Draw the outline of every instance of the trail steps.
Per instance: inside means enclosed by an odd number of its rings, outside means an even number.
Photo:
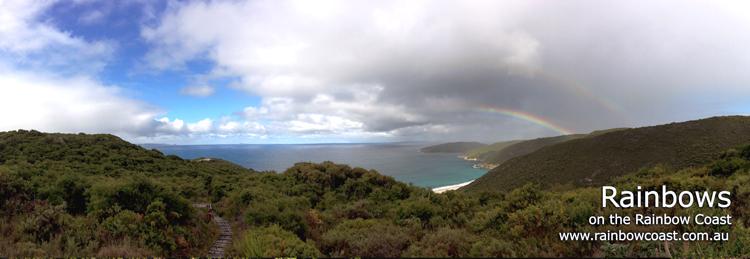
[[[213,214],[212,220],[218,224],[221,231],[221,235],[219,238],[209,250],[206,257],[211,258],[221,258],[225,257],[225,248],[230,245],[232,236],[233,234],[228,222],[216,214],[214,212]],[[194,204],[195,207],[212,209],[211,204]]]

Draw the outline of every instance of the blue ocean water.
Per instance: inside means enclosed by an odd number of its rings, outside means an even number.
[[[274,170],[280,173],[297,162],[317,162],[332,161],[336,163],[376,170],[381,174],[393,176],[397,180],[407,183],[411,182],[420,187],[436,187],[461,183],[473,180],[485,174],[488,170],[473,168],[475,161],[466,161],[458,157],[458,153],[420,153],[419,149],[435,143],[407,142],[403,143],[334,144],[304,144],[292,145],[288,144],[270,145],[243,144],[233,145],[171,145],[141,144],[145,148],[150,149],[154,148],[165,154],[174,154],[184,159],[207,158],[220,158],[257,171]]]

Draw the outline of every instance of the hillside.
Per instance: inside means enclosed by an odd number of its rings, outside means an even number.
[[[598,136],[604,134],[608,133],[613,132],[630,129],[630,128],[623,127],[621,128],[616,128],[601,130],[597,130],[590,133],[585,136],[585,138],[590,138]]]
[[[498,142],[489,145],[474,149],[469,150],[462,153],[459,157],[466,159],[464,160],[477,161],[483,161],[497,152],[511,145],[525,141],[526,140],[514,140],[512,141]]]
[[[513,149],[518,149],[515,151],[511,151],[503,155],[498,155],[498,152],[515,144],[523,142],[528,140],[518,140],[494,143],[490,145],[466,151],[460,157],[472,161],[484,161],[497,155],[498,157],[492,160],[491,163],[486,163],[478,165],[477,167],[491,169],[497,166],[499,161],[507,161],[507,159],[532,152],[546,145],[560,143],[559,141],[563,141],[567,140],[563,137],[557,139],[551,138],[543,138],[542,140],[538,139],[528,143],[514,147]],[[612,129],[600,130],[594,131],[582,137],[589,138],[612,132],[628,129],[629,128],[614,128]],[[571,138],[566,138],[568,139],[579,138],[582,136],[575,135]]]
[[[296,163],[282,173],[258,172],[218,159],[186,160],[128,143],[113,135],[57,134],[20,130],[0,133],[0,257],[205,257],[208,248],[219,236],[219,228],[206,209],[195,209],[189,203],[212,203],[215,215],[228,219],[233,234],[226,250],[226,257],[368,257],[386,258],[413,257],[664,257],[659,243],[638,241],[610,243],[602,241],[578,242],[560,241],[559,232],[612,232],[613,225],[587,225],[587,219],[593,215],[631,214],[637,210],[601,206],[600,188],[544,189],[539,185],[528,184],[511,191],[486,190],[473,194],[451,191],[439,195],[427,189],[405,184],[371,170],[332,163]],[[731,213],[735,222],[748,222],[750,200],[750,144],[722,153],[706,167],[677,171],[661,165],[613,180],[613,186],[622,190],[634,190],[636,184],[650,191],[664,184],[671,190],[732,190],[729,212],[707,208],[653,208],[652,213],[674,215]],[[690,242],[669,248],[675,257],[749,257],[750,231],[744,224],[690,226],[689,232],[725,232],[734,238],[723,242]],[[616,228],[629,232],[654,231],[651,226],[623,225]],[[689,231],[682,226],[665,225],[659,231]]]
[[[420,149],[420,152],[425,153],[462,153],[469,150],[487,146],[486,144],[475,142],[452,142],[450,143],[446,143],[427,147]]]
[[[590,138],[582,138],[542,148],[536,152],[508,160],[460,190],[471,192],[490,189],[510,190],[531,182],[540,182],[546,185],[557,183],[563,184],[571,183],[577,186],[594,186],[608,183],[615,177],[635,172],[644,167],[652,167],[660,163],[667,164],[677,169],[701,165],[711,160],[717,152],[750,142],[750,117],[745,116],[720,117],[617,131]]]
[[[220,159],[203,162],[192,162],[173,155],[166,156],[157,150],[148,150],[109,134],[71,134],[43,133],[33,130],[20,130],[0,133],[0,227],[4,232],[0,232],[0,257],[137,257],[172,256],[177,257],[204,256],[214,241],[204,242],[219,237],[218,227],[205,223],[205,211],[194,209],[191,203],[196,201],[220,200],[227,195],[223,188],[233,177],[261,174]]]
[[[553,137],[541,138],[525,141],[511,145],[493,154],[477,166],[479,168],[492,169],[514,157],[525,155],[537,151],[543,147],[579,138],[585,137],[585,134],[575,134],[573,135],[565,135]]]

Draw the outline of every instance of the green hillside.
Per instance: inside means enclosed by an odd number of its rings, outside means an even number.
[[[175,256],[180,257],[205,255],[212,244],[203,242],[204,239],[216,239],[220,233],[215,225],[206,223],[204,211],[194,209],[191,203],[195,201],[221,200],[227,193],[221,188],[231,176],[254,175],[259,173],[219,159],[203,162],[192,162],[173,155],[166,156],[156,150],[148,150],[108,134],[51,134],[34,131],[19,130],[0,133],[0,227],[4,232],[0,233],[0,256],[45,257],[88,257]],[[130,248],[122,250],[123,245]]]
[[[664,185],[671,190],[730,190],[732,206],[726,209],[693,207],[650,208],[648,213],[682,215],[732,213],[734,225],[660,225],[660,231],[699,232],[727,232],[732,239],[722,242],[699,241],[675,243],[665,250],[660,242],[561,241],[557,234],[568,232],[592,233],[623,230],[630,232],[654,231],[647,225],[591,225],[585,222],[593,215],[630,215],[642,209],[601,208],[601,188],[545,189],[531,183],[510,191],[485,190],[472,194],[453,191],[438,195],[427,189],[405,184],[371,170],[332,163],[297,163],[282,173],[258,172],[218,159],[185,160],[131,144],[111,135],[51,134],[20,130],[0,133],[0,257],[203,257],[219,236],[218,226],[205,209],[195,209],[189,203],[212,203],[215,214],[227,220],[234,234],[226,249],[226,257],[534,257],[663,257],[668,249],[674,257],[750,257],[750,230],[743,223],[750,219],[750,144],[723,152],[704,167],[676,171],[667,166],[656,166],[614,180],[613,185],[620,190],[634,191],[637,185],[649,191]]]
[[[750,116],[730,116],[712,118],[655,126],[616,131],[590,138],[583,138],[542,148],[534,153],[514,158],[500,165],[462,189],[468,192],[474,192],[487,189],[511,190],[530,182],[540,182],[547,185],[554,183],[566,184],[571,183],[577,186],[593,186],[608,183],[615,177],[635,172],[641,168],[654,166],[662,162],[678,169],[704,164],[711,160],[716,153],[750,141]]]
[[[613,132],[630,129],[631,128],[627,128],[623,127],[624,128],[616,128],[601,130],[597,130],[590,133],[585,136],[585,138],[590,138],[598,136],[604,134],[608,133]]]
[[[469,150],[487,146],[486,144],[475,142],[452,142],[450,143],[446,143],[427,147],[420,149],[420,152],[425,153],[462,153]]]
[[[503,149],[484,160],[485,161],[477,166],[481,168],[492,169],[512,158],[528,154],[537,151],[543,147],[587,136],[584,134],[575,134],[573,135],[566,135],[554,137],[540,138],[532,140],[529,140],[514,144]]]
[[[511,145],[525,141],[526,140],[515,140],[511,141],[499,142],[478,148],[472,149],[464,152],[459,156],[466,160],[479,161],[483,161],[495,153]]]
[[[493,168],[498,165],[500,161],[506,161],[510,158],[528,153],[530,151],[532,152],[536,150],[535,147],[541,148],[542,145],[546,145],[560,143],[556,141],[563,141],[567,140],[563,137],[557,139],[553,138],[546,138],[534,140],[528,143],[514,147],[518,151],[512,151],[502,155],[497,155],[500,151],[515,144],[523,142],[528,140],[517,140],[493,143],[493,144],[475,149],[469,150],[461,154],[461,158],[473,161],[484,161],[496,155],[498,156],[494,159],[492,164],[484,164],[480,167],[491,167]],[[629,128],[615,128],[611,129],[594,131],[584,136],[587,138],[593,137],[607,133],[628,129]],[[571,135],[574,137],[568,139],[579,138],[579,135]]]

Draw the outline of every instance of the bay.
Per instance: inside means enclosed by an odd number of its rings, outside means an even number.
[[[472,168],[476,161],[466,161],[457,157],[459,153],[420,153],[418,149],[435,144],[420,142],[403,142],[399,143],[334,144],[262,144],[212,145],[175,145],[141,144],[144,148],[159,150],[166,155],[173,154],[185,159],[208,158],[219,158],[258,171],[274,170],[279,173],[292,166],[297,162],[314,162],[318,163],[326,161],[368,169],[374,169],[382,174],[391,176],[400,181],[422,187],[436,187],[456,184],[471,181],[485,174],[489,170]]]

